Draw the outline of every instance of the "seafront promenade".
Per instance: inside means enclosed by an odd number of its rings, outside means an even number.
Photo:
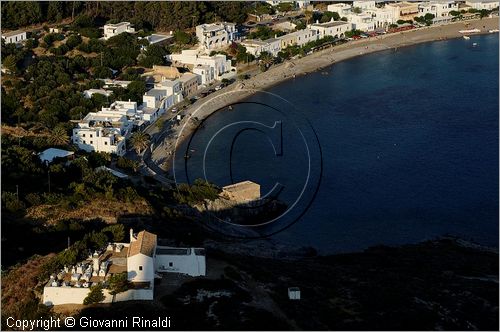
[[[188,138],[194,128],[193,122],[189,119],[195,117],[200,120],[205,118],[216,110],[239,101],[274,85],[289,79],[297,78],[301,76],[347,59],[375,52],[391,49],[397,50],[398,48],[426,42],[462,37],[459,31],[466,28],[465,23],[468,23],[467,29],[480,29],[482,33],[488,33],[488,29],[499,29],[499,17],[463,22],[459,22],[443,25],[436,25],[417,29],[358,40],[325,49],[299,59],[289,60],[277,65],[272,66],[268,71],[260,73],[246,80],[239,81],[198,101],[186,109],[184,118],[178,126],[169,129],[169,134],[163,133],[158,143],[154,148],[151,155],[152,161],[166,172],[172,165],[172,158],[177,147],[183,139]]]

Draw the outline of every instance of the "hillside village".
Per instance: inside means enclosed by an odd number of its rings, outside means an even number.
[[[295,6],[298,13],[294,18],[287,16],[285,21],[274,24],[280,14],[257,16],[261,22],[250,28],[230,22],[205,23],[196,26],[194,36],[197,42],[191,48],[162,56],[170,66],[153,65],[149,76],[144,74],[150,88],[143,93],[142,100],[116,100],[95,112],[90,112],[78,121],[74,120],[75,125],[70,142],[81,150],[112,153],[122,157],[127,151],[126,142],[135,130],[141,130],[157,121],[166,112],[178,112],[177,105],[183,101],[193,102],[198,90],[212,86],[223,87],[220,82],[228,83],[237,79],[239,65],[233,60],[228,59],[228,48],[238,49],[237,56],[258,61],[263,70],[287,57],[311,52],[318,48],[355,39],[375,37],[390,32],[402,31],[426,25],[447,23],[458,20],[467,20],[494,13],[498,8],[498,2],[492,1],[400,2],[382,3],[362,0],[349,3],[339,2],[328,4],[322,12],[315,8],[317,4],[306,1],[296,2],[290,9]],[[101,39],[106,41],[125,33],[133,35],[138,33],[129,21],[103,25]],[[131,81],[106,79],[101,89],[87,89],[82,92],[87,99],[97,94],[113,99],[112,90],[105,90],[111,86],[127,88]],[[152,34],[145,37],[138,36],[138,40],[146,40],[147,46],[142,47],[144,53],[150,46],[168,43],[173,39],[173,32]],[[26,31],[19,30],[2,34],[5,43],[23,44],[29,39]],[[271,6],[279,6],[278,2],[266,1]],[[71,36],[72,30],[66,30],[63,35]],[[52,28],[55,34],[61,30]],[[249,38],[253,35],[264,38]]]

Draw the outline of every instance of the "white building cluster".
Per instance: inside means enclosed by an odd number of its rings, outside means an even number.
[[[237,32],[235,23],[220,22],[222,23],[215,23],[198,25],[196,28],[196,35],[198,39],[200,46],[201,47],[206,50],[211,50],[227,46],[228,45],[235,41]]]
[[[231,61],[227,59],[224,54],[216,54],[211,56],[205,55],[198,50],[184,50],[179,54],[171,54],[166,56],[167,60],[176,66],[182,66],[188,68],[190,71],[198,76],[198,83],[201,85],[206,85],[211,83],[216,80],[221,80],[224,78],[232,76],[236,73],[236,68],[231,65]]]
[[[461,5],[479,10],[483,9],[492,10],[499,7],[499,1],[492,0],[488,0],[453,1],[449,0],[445,1],[428,1],[418,2],[406,1],[394,3],[390,2],[383,5],[378,5],[374,0],[362,0],[349,3],[334,3],[327,6],[328,11],[338,13],[341,18],[345,18],[348,22],[352,24],[352,29],[368,32],[380,29],[387,29],[389,25],[395,24],[400,20],[407,21],[412,20],[416,17],[432,13],[435,17],[435,22],[450,21],[452,17],[450,12],[455,11],[459,11],[462,9]]]
[[[302,46],[310,42],[330,36],[336,39],[344,37],[345,33],[351,29],[352,24],[344,21],[333,21],[333,19],[329,22],[320,23],[318,22],[308,25],[306,29],[298,30],[278,37],[278,36],[263,41],[254,39],[248,39],[241,42],[242,45],[246,47],[247,51],[255,56],[259,56],[263,52],[268,52],[275,56],[283,49],[293,45]]]
[[[112,153],[122,156],[126,153],[126,139],[131,135],[133,128],[154,123],[159,117],[176,104],[182,102],[184,98],[194,93],[204,77],[190,73],[184,73],[178,78],[172,80],[164,78],[151,89],[144,94],[141,106],[131,101],[115,101],[108,107],[102,107],[101,111],[88,113],[82,120],[77,121],[77,126],[73,130],[72,141],[78,148],[89,152],[92,151]],[[97,93],[103,94],[107,96],[111,96],[111,91],[99,89],[84,90],[84,95],[88,98]],[[107,81],[107,86],[127,86],[129,82],[121,81]],[[219,71],[212,70],[214,78],[219,78]]]
[[[105,297],[103,302],[107,303],[131,300],[153,300],[155,279],[162,278],[158,273],[163,272],[184,274],[194,277],[206,275],[206,268],[205,251],[201,248],[176,248],[157,245],[157,235],[143,230],[136,235],[130,229],[130,243],[110,243],[103,250],[94,252],[84,261],[72,266],[66,266],[60,271],[50,277],[50,281],[45,285],[43,295],[43,304],[48,305],[73,304],[82,304],[89,292],[92,285],[100,284],[104,286],[103,292]],[[125,273],[131,286],[124,292],[112,296],[107,288],[110,276]]]

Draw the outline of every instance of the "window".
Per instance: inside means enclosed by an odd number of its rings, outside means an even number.
[[[82,137],[86,137],[86,134],[82,134]]]
[[[139,266],[139,271],[142,271],[143,270],[143,266]]]
[[[108,145],[108,142],[106,141],[103,143],[106,145]]]
[[[94,135],[90,134],[90,138],[94,137],[92,136]]]
[[[86,142],[87,141],[83,140],[83,144],[86,144]]]
[[[173,266],[173,262],[169,262],[169,267],[172,267]]]
[[[90,144],[93,144],[93,141],[90,141]]]

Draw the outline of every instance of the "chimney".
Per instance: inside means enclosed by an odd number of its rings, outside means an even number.
[[[99,269],[99,254],[95,251],[92,258],[93,262],[93,269],[94,271],[98,271]]]
[[[134,236],[133,230],[134,229],[130,228],[130,243],[134,242],[136,240]]]

